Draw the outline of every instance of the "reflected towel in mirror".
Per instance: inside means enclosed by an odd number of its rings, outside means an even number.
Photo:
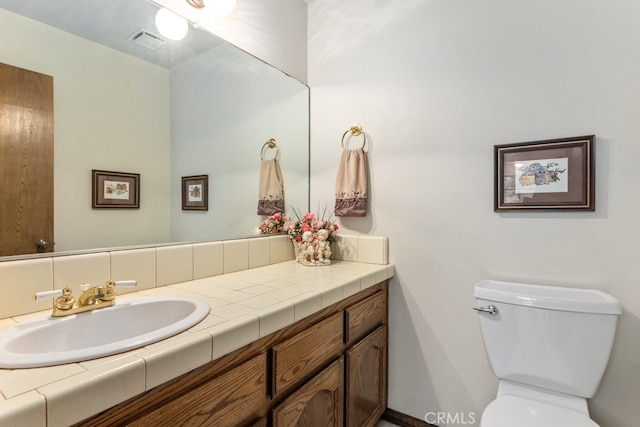
[[[259,199],[257,211],[258,215],[270,215],[284,212],[284,190],[282,174],[279,163],[277,158],[270,159],[261,161],[259,189]]]

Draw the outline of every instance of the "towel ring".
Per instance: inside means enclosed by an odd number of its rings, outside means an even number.
[[[363,149],[365,147],[366,143],[366,136],[362,129],[362,127],[358,124],[353,124],[349,130],[348,130],[343,134],[341,144],[343,149],[347,149],[345,147],[344,141],[345,137],[349,132],[353,136],[357,136],[362,135],[364,140],[363,141],[362,147],[359,148]]]
[[[266,142],[265,143],[262,147],[260,155],[261,160],[264,160],[264,155],[267,148],[276,150],[276,154],[275,154],[274,158],[278,159],[280,152],[278,145],[277,147],[276,141],[273,137]]]

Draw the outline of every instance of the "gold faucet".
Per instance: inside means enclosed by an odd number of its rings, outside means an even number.
[[[82,285],[83,292],[79,298],[73,298],[71,287],[66,287],[60,290],[40,292],[33,295],[33,300],[38,300],[49,297],[56,297],[54,304],[52,315],[54,317],[61,317],[93,310],[110,306],[115,305],[116,286],[137,286],[136,280],[125,280],[123,281],[108,281],[103,285],[97,286],[93,286],[86,284]]]

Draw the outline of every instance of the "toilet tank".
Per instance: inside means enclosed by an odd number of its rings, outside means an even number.
[[[497,314],[479,311],[480,326],[490,362],[496,377],[590,399],[595,394],[606,367],[613,344],[617,320],[621,307],[617,299],[599,290],[581,289],[486,280],[475,284],[474,293],[479,307],[496,306]]]

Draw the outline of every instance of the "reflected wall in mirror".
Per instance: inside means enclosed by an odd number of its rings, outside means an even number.
[[[157,34],[153,21],[157,5],[146,0],[112,0],[108,1],[76,0],[32,0],[28,2],[0,0],[0,62],[54,76],[54,227],[56,252],[120,246],[143,245],[176,241],[211,240],[248,235],[263,219],[257,213],[260,149],[269,138],[277,139],[285,184],[285,205],[308,209],[309,149],[309,92],[307,86],[241,50],[203,30],[190,27],[188,37],[179,42],[167,41],[155,51],[137,45],[128,38],[141,29]],[[91,169],[123,171],[140,174],[140,210],[92,210],[91,205]],[[181,176],[209,175],[209,211],[181,211]],[[109,47],[91,40],[105,37],[117,41]],[[198,47],[184,48],[191,41],[195,41]]]

